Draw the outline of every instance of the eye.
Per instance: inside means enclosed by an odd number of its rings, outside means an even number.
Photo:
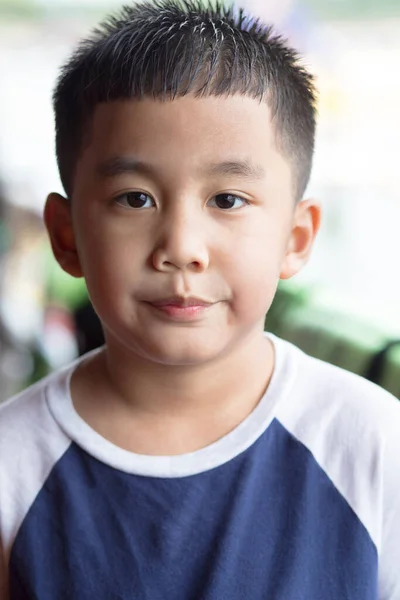
[[[248,204],[247,200],[239,196],[232,194],[226,193],[224,194],[219,194],[213,197],[209,202],[213,202],[216,207],[223,210],[227,210],[232,209],[236,210],[244,205]],[[235,205],[235,204],[239,203],[239,206]]]
[[[128,208],[137,209],[149,208],[154,205],[154,200],[147,194],[143,192],[137,191],[133,191],[122,194],[116,198],[115,197],[115,202],[118,204]]]

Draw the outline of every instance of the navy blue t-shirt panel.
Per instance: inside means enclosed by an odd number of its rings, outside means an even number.
[[[25,518],[13,547],[10,562],[11,599],[70,600],[250,600],[334,600],[340,599],[377,600],[377,560],[376,549],[366,529],[306,448],[289,433],[278,421],[274,420],[264,434],[247,450],[225,464],[200,474],[179,478],[165,479],[128,474],[103,464],[73,443],[55,466]]]

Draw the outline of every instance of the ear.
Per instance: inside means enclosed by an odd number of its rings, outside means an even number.
[[[75,242],[72,220],[71,207],[70,203],[67,199],[56,193],[51,193],[48,197],[45,205],[44,214],[44,219],[50,240],[54,256],[63,270],[74,277],[82,277],[83,275]]]
[[[314,242],[320,227],[321,219],[321,205],[316,201],[311,199],[301,201],[296,207],[292,223],[292,226],[284,258],[281,266],[280,279],[288,279],[298,273],[307,262],[310,256]]]

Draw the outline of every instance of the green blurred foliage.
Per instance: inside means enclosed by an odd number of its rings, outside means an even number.
[[[84,0],[78,3],[74,2],[72,3],[67,0],[59,2],[52,2],[52,0],[0,0],[0,20],[39,20],[49,16],[64,17],[80,15],[92,15],[96,18],[101,18],[109,12],[119,7],[110,2],[109,8],[107,4],[101,3],[98,5],[91,3],[87,4]],[[127,1],[121,0],[121,6]]]
[[[0,0],[0,19],[11,18],[27,19],[41,17],[43,13],[43,7],[37,4],[35,0]]]

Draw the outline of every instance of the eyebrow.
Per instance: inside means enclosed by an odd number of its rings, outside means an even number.
[[[116,156],[99,163],[96,168],[96,171],[99,176],[103,178],[109,178],[124,174],[133,174],[154,175],[154,171],[150,166],[132,157]]]
[[[200,173],[207,176],[215,176],[220,175],[227,176],[232,175],[239,176],[248,180],[259,180],[265,177],[265,169],[260,165],[253,164],[250,160],[229,160],[221,162],[208,164],[200,169]],[[99,176],[103,178],[109,178],[125,174],[139,174],[151,177],[155,177],[156,173],[155,169],[150,165],[131,157],[121,156],[116,156],[102,162],[96,167],[96,171]]]
[[[231,160],[213,164],[208,166],[204,171],[207,175],[237,175],[246,179],[263,179],[265,176],[265,169],[260,165],[256,165],[248,160]]]

